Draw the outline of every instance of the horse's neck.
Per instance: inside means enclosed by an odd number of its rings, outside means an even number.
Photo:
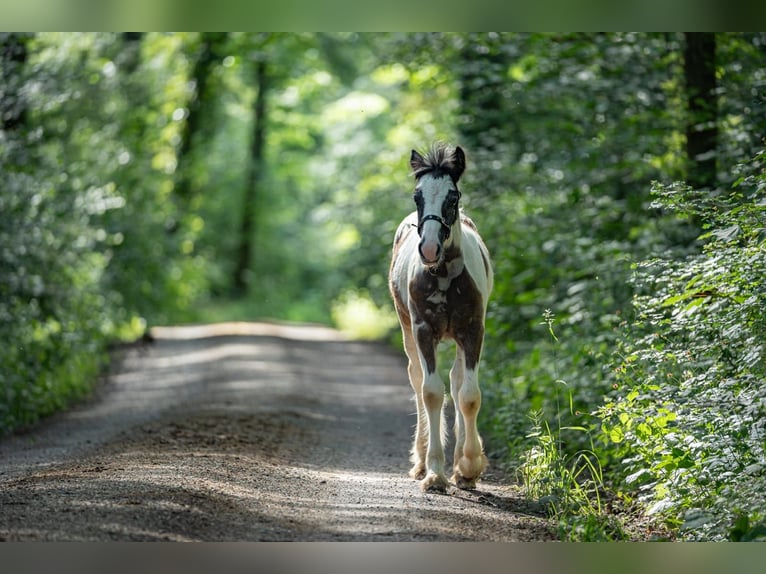
[[[465,267],[462,249],[462,226],[459,219],[451,231],[449,244],[445,245],[446,258],[437,269],[431,271],[433,274],[446,279],[451,280],[460,275]]]
[[[461,261],[463,257],[463,226],[460,217],[458,217],[457,221],[453,224],[449,239],[449,243],[444,247],[449,251],[458,251]]]

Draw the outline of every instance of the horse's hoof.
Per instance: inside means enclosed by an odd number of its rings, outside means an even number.
[[[453,480],[457,485],[459,481],[474,482],[471,488],[475,487],[475,482],[482,474],[488,466],[488,459],[482,452],[481,455],[473,458],[461,457],[458,461],[454,468]]]
[[[464,490],[475,490],[476,486],[477,478],[469,479],[457,473],[453,475],[452,480],[457,488]]]
[[[426,475],[425,465],[421,464],[416,464],[418,465],[413,466],[409,473],[410,478],[420,481],[424,479]]]
[[[446,493],[448,483],[445,477],[438,475],[435,473],[431,472],[422,480],[420,485],[423,492],[440,493]]]

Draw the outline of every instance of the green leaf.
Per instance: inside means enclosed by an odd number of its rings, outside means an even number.
[[[652,475],[648,469],[643,468],[629,475],[625,479],[625,484],[631,484],[637,481],[643,477],[649,477]]]
[[[618,444],[624,441],[624,432],[621,427],[615,426],[609,430],[608,434],[609,438],[613,443]]]

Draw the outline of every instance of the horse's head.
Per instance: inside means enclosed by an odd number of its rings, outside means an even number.
[[[442,260],[445,243],[449,241],[455,225],[459,225],[459,200],[461,195],[457,183],[465,168],[465,155],[460,146],[450,150],[443,144],[432,148],[425,157],[413,149],[410,160],[410,165],[416,180],[414,198],[418,213],[418,233],[420,237],[419,252],[422,263],[430,267],[437,266]]]

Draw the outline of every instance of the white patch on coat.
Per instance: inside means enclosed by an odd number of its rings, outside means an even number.
[[[437,304],[446,303],[447,299],[446,292],[439,290],[433,292],[430,296],[427,297],[427,301],[433,304]]]
[[[442,218],[442,206],[448,194],[457,189],[451,178],[447,175],[436,178],[430,174],[426,174],[420,180],[416,189],[421,192],[423,200],[423,209],[421,218],[431,214]],[[442,225],[438,220],[428,220],[423,225],[420,244],[420,249],[424,257],[433,263],[437,258],[437,251],[439,243],[439,235]],[[443,244],[442,249],[447,246]],[[449,240],[445,243],[449,244]]]

